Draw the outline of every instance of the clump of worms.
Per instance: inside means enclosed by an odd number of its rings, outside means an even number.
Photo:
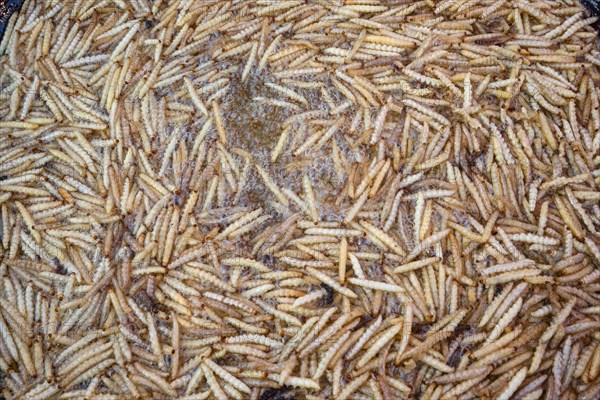
[[[577,1],[523,0],[312,0],[73,0],[29,0],[10,18],[0,49],[0,393],[5,399],[310,399],[599,399],[600,393],[600,50],[591,18]]]

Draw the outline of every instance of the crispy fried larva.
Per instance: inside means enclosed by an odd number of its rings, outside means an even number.
[[[597,398],[600,392],[600,172],[600,51],[591,16],[575,2],[528,1],[302,1],[229,0],[219,1],[74,1],[70,3],[28,0],[10,19],[0,49],[0,397],[10,399],[58,398],[311,399]]]

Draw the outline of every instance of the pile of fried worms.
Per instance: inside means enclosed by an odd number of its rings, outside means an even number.
[[[0,392],[4,399],[270,399],[599,399],[600,391],[600,53],[593,18],[574,0],[281,0],[73,0],[28,1],[10,19],[0,47]]]

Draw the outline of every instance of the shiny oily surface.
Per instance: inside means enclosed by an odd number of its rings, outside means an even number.
[[[600,395],[600,73],[600,57],[593,19],[576,1],[478,0],[425,1],[329,0],[240,1],[50,0],[28,1],[11,18],[0,46],[0,390],[5,399],[459,399],[597,399]]]

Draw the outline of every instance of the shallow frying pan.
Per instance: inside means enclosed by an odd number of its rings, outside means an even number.
[[[10,17],[14,12],[19,10],[24,2],[24,0],[0,0],[0,40],[2,40],[8,21]]]

